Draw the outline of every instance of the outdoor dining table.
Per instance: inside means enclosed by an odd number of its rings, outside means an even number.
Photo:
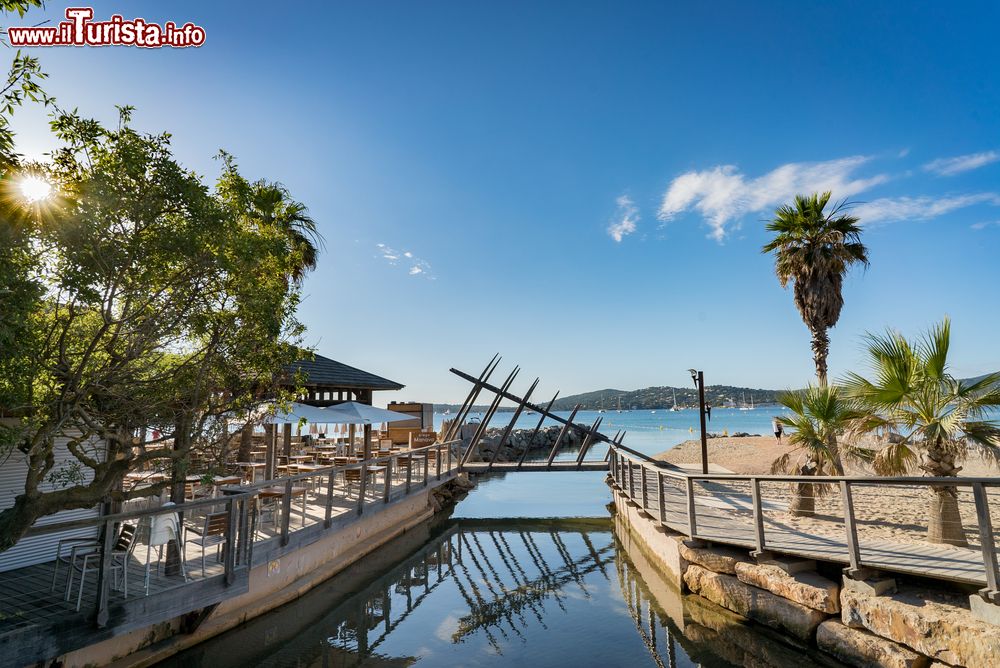
[[[236,465],[246,470],[248,470],[251,483],[255,482],[256,478],[256,471],[258,468],[262,469],[266,467],[266,463],[254,462],[236,462]]]
[[[286,487],[279,485],[259,489],[258,494],[261,499],[277,499],[282,500],[286,494]],[[302,519],[302,526],[304,526],[306,517],[306,500],[307,488],[302,486],[292,486],[291,491],[292,500],[296,497],[301,497],[302,501],[301,509]]]
[[[212,497],[214,498],[218,496],[221,487],[229,485],[240,485],[243,481],[242,476],[236,475],[218,475],[212,477],[211,485],[212,487]]]

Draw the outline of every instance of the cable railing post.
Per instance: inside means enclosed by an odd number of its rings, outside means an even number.
[[[281,544],[283,546],[287,545],[289,541],[289,532],[292,503],[292,494],[293,480],[290,478],[285,481],[284,495],[282,499]]]
[[[98,627],[103,628],[107,625],[109,617],[110,580],[111,576],[111,556],[115,541],[115,529],[114,522],[109,520],[104,523],[104,530],[102,538],[102,547],[99,562],[95,621]],[[81,578],[80,590],[83,591],[83,583]]]
[[[386,466],[384,474],[385,478],[384,482],[383,501],[385,503],[389,503],[391,494],[391,480],[393,472],[393,466],[394,456],[391,455],[387,458],[385,466]]]
[[[439,441],[436,445],[435,455],[436,477],[437,481],[441,479],[441,444]]]
[[[640,464],[639,467],[642,509],[645,513],[648,508],[648,490],[646,470],[644,465]]]
[[[333,498],[336,472],[336,467],[329,472],[327,487],[327,497],[325,506],[325,512],[324,527],[328,529],[331,527],[332,523]]]
[[[760,480],[754,476],[751,480],[751,490],[753,509],[753,517],[755,533],[755,540],[756,550],[752,556],[759,556],[763,554],[766,548],[764,524],[760,488]]]
[[[988,601],[996,603],[1000,600],[1000,587],[998,587],[998,561],[989,506],[988,493],[983,483],[979,482],[973,484],[973,492],[976,509],[978,526],[986,577],[987,587],[979,592]]]
[[[368,460],[362,460],[360,469],[359,492],[357,506],[357,515],[363,514],[365,495],[367,490],[368,464]]]
[[[223,553],[224,563],[225,581],[227,585],[231,585],[235,581],[236,547],[237,518],[235,512],[235,501],[231,498],[226,502],[227,522],[225,538],[226,540]]]
[[[406,494],[410,494],[411,487],[412,475],[413,459],[411,455],[407,455],[406,477],[405,484],[405,490]]]
[[[853,506],[853,497],[850,482],[843,479],[840,484],[844,517],[849,563],[848,575],[853,576],[859,574],[861,567],[861,557]]]
[[[694,484],[694,479],[690,476],[686,476],[686,483],[687,509],[689,537],[693,540],[696,539],[697,526],[695,505]]]
[[[423,463],[422,468],[423,472],[422,479],[422,486],[426,487],[428,483],[429,475],[429,463],[428,450],[424,449],[422,453],[422,457]]]
[[[665,488],[664,483],[664,476],[662,471],[657,471],[657,491],[659,510],[659,519],[662,524],[666,524]]]

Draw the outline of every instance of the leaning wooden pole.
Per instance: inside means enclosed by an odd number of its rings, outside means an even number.
[[[486,366],[481,374],[474,382],[474,386],[454,419],[444,440],[446,442],[453,441],[472,408],[483,387],[483,383],[487,381],[499,363],[501,358],[498,352]]]
[[[484,415],[479,427],[473,436],[461,462],[462,466],[467,463],[474,449],[484,435],[492,418],[512,383],[518,374],[520,369],[519,367],[515,367],[505,381],[501,388],[495,393],[495,397],[488,410]]]
[[[594,440],[593,434],[596,433],[603,421],[603,417],[598,417],[593,424],[591,428],[591,432],[585,438],[576,462],[578,469],[582,464],[586,454]]]
[[[577,404],[573,410],[570,416],[563,426],[547,458],[547,466],[551,467],[552,463],[561,444],[568,431],[573,426],[573,420],[582,405]]]
[[[501,439],[493,453],[487,468],[487,473],[491,470],[498,456],[500,451],[506,444],[511,434],[516,423],[524,409],[533,392],[539,383],[540,379],[536,377],[535,381],[531,385],[520,402],[504,432]]]
[[[520,469],[528,453],[531,448],[538,433],[545,419],[548,415],[551,409],[559,395],[559,391],[557,391],[544,410],[540,412],[541,416],[525,446],[518,461],[518,469]]]

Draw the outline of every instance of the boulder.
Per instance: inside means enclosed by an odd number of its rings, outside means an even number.
[[[863,630],[850,628],[838,620],[832,619],[821,623],[817,629],[816,643],[819,648],[847,664],[861,668],[927,668],[930,663],[929,659],[901,645]]]
[[[846,589],[841,589],[842,623],[855,628],[863,628],[875,634],[907,646],[919,653],[948,664],[979,668],[992,668],[1000,664],[1000,628],[976,619],[969,610],[956,605],[909,593],[898,593],[891,596],[869,596]]]
[[[733,576],[710,571],[700,566],[692,564],[686,570],[684,580],[690,590],[721,606],[748,618],[774,628],[779,628],[802,640],[809,640],[816,628],[827,617],[824,613],[783,598],[769,592],[744,583]]]
[[[680,555],[690,563],[697,564],[708,570],[732,575],[736,575],[736,564],[742,562],[749,562],[749,558],[746,552],[722,547],[694,547],[682,542],[680,546]]]
[[[840,612],[839,592],[840,588],[838,584],[813,572],[800,572],[793,575],[787,574],[782,568],[772,565],[762,565],[744,562],[735,564],[735,572],[738,579],[745,583],[771,592],[786,599],[826,613],[834,614]]]

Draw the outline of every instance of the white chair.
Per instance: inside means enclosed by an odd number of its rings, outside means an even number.
[[[172,541],[177,545],[182,577],[187,581],[182,533],[180,529],[180,521],[177,513],[166,513],[152,516],[148,536],[145,569],[145,594],[149,595],[150,577],[150,555],[155,547],[158,555],[156,568],[159,575],[163,554],[163,548]],[[163,506],[169,506],[174,504],[168,503]]]

